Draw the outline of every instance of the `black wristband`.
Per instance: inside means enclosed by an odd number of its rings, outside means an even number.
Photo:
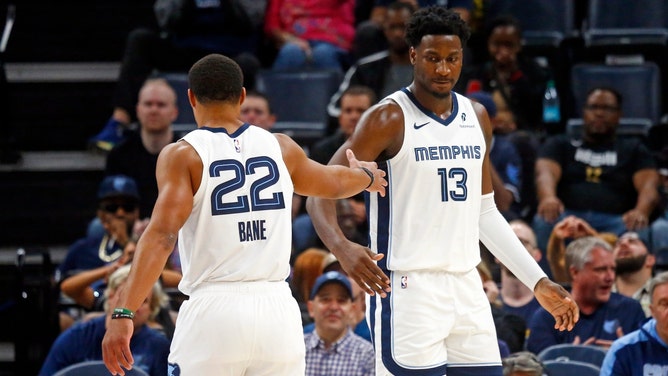
[[[370,183],[368,185],[365,189],[365,190],[367,189],[374,183],[375,179],[373,174],[368,168],[364,167],[358,167],[361,169],[368,175],[370,179]]]

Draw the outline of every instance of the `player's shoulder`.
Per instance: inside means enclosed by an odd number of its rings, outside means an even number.
[[[404,119],[404,114],[402,108],[399,104],[395,99],[390,97],[386,97],[378,103],[369,108],[366,113],[367,117],[372,117],[370,118],[378,117],[385,121],[389,120]]]

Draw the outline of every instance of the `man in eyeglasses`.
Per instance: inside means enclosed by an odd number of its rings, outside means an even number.
[[[104,178],[98,189],[98,201],[97,216],[100,220],[105,231],[93,231],[71,245],[66,256],[59,266],[56,272],[56,281],[61,282],[72,275],[84,271],[99,268],[115,261],[123,255],[124,248],[134,239],[134,227],[139,219],[139,206],[140,198],[135,180],[125,175],[113,175]],[[67,328],[78,316],[78,311],[69,309],[66,316],[61,315],[61,328]],[[65,297],[65,302],[70,301]]]
[[[536,163],[536,183],[538,202],[537,212],[533,224],[540,248],[545,249],[551,230],[555,223],[569,215],[574,215],[586,221],[598,232],[610,232],[619,235],[627,231],[646,231],[649,224],[649,218],[659,200],[658,190],[659,178],[654,157],[640,139],[625,137],[617,137],[616,132],[620,121],[622,96],[612,88],[596,87],[588,93],[583,113],[584,125],[581,138],[577,139],[561,134],[547,140],[540,149]]]

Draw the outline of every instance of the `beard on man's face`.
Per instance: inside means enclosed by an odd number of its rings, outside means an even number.
[[[646,258],[649,255],[645,254],[640,256],[619,258],[615,260],[616,265],[615,270],[617,275],[621,275],[633,273],[638,271],[644,266]]]

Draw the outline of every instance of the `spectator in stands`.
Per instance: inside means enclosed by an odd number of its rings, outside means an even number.
[[[540,306],[534,295],[532,290],[527,287],[511,272],[503,265],[501,265],[501,285],[499,297],[502,303],[502,310],[507,313],[513,314],[522,317],[527,324],[534,313]],[[541,250],[537,247],[535,235],[531,227],[525,222],[521,220],[514,220],[510,222],[511,228],[532,257],[539,263],[542,258]]]
[[[616,277],[612,292],[616,292],[639,301],[646,315],[650,317],[650,300],[649,283],[652,276],[655,263],[655,256],[649,252],[645,244],[636,232],[626,232],[619,237],[613,249],[613,253],[615,260],[615,267]]]
[[[134,179],[124,175],[105,176],[98,189],[98,204],[97,215],[100,219],[105,230],[104,236],[99,237],[78,239],[71,247],[57,270],[57,280],[61,280],[79,271],[92,269],[117,260],[123,253],[124,248],[136,234],[132,233],[139,216],[139,192]]]
[[[495,203],[499,210],[504,216],[508,220],[516,219],[520,217],[520,190],[522,183],[522,165],[519,153],[515,145],[504,136],[494,133],[490,153],[490,158],[493,167],[492,172],[492,179]],[[491,122],[494,127],[497,110],[492,96],[488,93],[482,91],[478,91],[467,95],[470,99],[483,105],[487,111]]]
[[[540,139],[530,132],[522,130],[518,130],[514,114],[498,90],[492,93],[492,97],[497,109],[495,118],[491,119],[494,132],[495,135],[502,136],[514,145],[520,157],[521,165],[521,184],[519,188],[519,193],[520,201],[518,206],[515,210],[524,221],[531,222],[535,212],[536,202],[536,192],[534,180],[534,173],[537,150],[540,145]]]
[[[330,271],[318,277],[312,289],[308,303],[308,309],[315,325],[315,330],[304,335],[306,350],[306,376],[315,376],[325,375],[334,376],[371,376],[375,374],[375,359],[373,346],[370,342],[353,333],[349,325],[350,314],[353,307],[353,293],[351,283],[345,275],[335,271]]]
[[[642,325],[642,327],[615,341],[608,351],[601,367],[601,376],[664,375],[668,369],[668,317],[668,272],[663,272],[651,279],[649,286],[651,319]]]
[[[350,52],[354,35],[354,12],[355,0],[319,0],[315,1],[301,0],[269,0],[264,28],[267,37],[275,43],[278,53],[271,68],[275,70],[288,70],[309,68],[342,70],[350,64]]]
[[[415,10],[434,5],[446,6],[459,14],[459,15],[465,22],[469,23],[475,0],[378,0],[374,0],[375,3],[370,12],[369,19],[360,23],[357,26],[355,33],[354,48],[353,52],[355,61],[383,50],[387,47],[389,40],[383,37],[383,33],[385,29],[386,22],[390,15],[390,9],[397,3],[404,3],[409,5]],[[382,99],[386,95],[378,95]]]
[[[101,267],[80,272],[65,279],[60,285],[61,292],[67,295],[78,305],[90,313],[82,318],[88,319],[91,315],[95,317],[103,312],[107,297],[104,293],[107,286],[109,276],[118,269],[131,262],[137,245],[132,241],[125,247],[124,254],[118,260]],[[149,320],[148,326],[163,332],[170,340],[173,335],[176,312],[172,314],[169,309],[169,297],[161,291],[161,295],[157,297],[161,307],[160,312]],[[182,277],[180,272],[165,268],[159,281],[162,287],[176,288]]]
[[[534,353],[523,351],[514,353],[507,357],[502,358],[503,372],[503,376],[543,376],[545,371],[544,366]]]
[[[375,98],[382,98],[410,84],[413,78],[413,69],[409,57],[409,47],[405,37],[405,29],[409,19],[416,7],[410,3],[400,1],[396,1],[389,6],[383,24],[383,39],[387,45],[387,49],[383,50],[359,60],[347,71],[338,90],[331,98],[327,110],[329,115],[335,118],[340,115],[341,98],[349,87],[359,85],[369,87],[375,94]]]
[[[175,141],[172,124],[178,116],[177,99],[176,93],[167,81],[161,78],[153,78],[147,80],[139,91],[139,97],[136,106],[137,122],[136,131],[129,132],[125,140],[113,148],[107,156],[105,174],[107,176],[123,174],[133,178],[137,184],[141,198],[140,209],[140,218],[147,218],[151,215],[158,193],[157,181],[155,175],[158,154],[168,144]]]
[[[107,152],[124,139],[125,130],[135,117],[134,109],[140,87],[155,69],[163,72],[178,71],[186,72],[195,61],[210,53],[220,53],[234,58],[243,70],[244,76],[244,86],[248,89],[253,89],[255,76],[261,65],[256,55],[256,49],[261,36],[261,29],[267,0],[235,0],[231,1],[184,1],[184,9],[173,7],[170,2],[156,1],[156,16],[162,29],[158,31],[142,28],[134,30],[128,35],[119,78],[114,96],[112,115],[100,133],[89,139],[90,147]]]
[[[366,318],[366,294],[355,281],[349,279],[351,284],[353,293],[352,306],[349,317],[349,324],[354,333],[370,342],[372,341],[369,327]],[[332,253],[328,253],[323,262],[323,274],[332,271],[338,272],[347,276],[347,275],[336,258]],[[311,323],[304,326],[304,333],[311,333],[315,328],[315,323]]]
[[[639,302],[625,296],[612,292],[615,276],[615,263],[611,246],[599,238],[588,236],[576,240],[569,244],[566,251],[566,264],[572,280],[571,294],[581,313],[579,321],[572,331],[559,331],[554,328],[554,319],[542,307],[535,313],[529,323],[529,334],[527,340],[527,350],[537,354],[544,349],[555,344],[568,343],[600,346],[606,348],[615,340],[623,335],[637,329],[646,318]]]
[[[262,93],[253,90],[247,91],[245,101],[241,105],[241,119],[243,122],[255,125],[268,131],[271,131],[276,121],[276,117],[271,108],[268,97]]]
[[[105,333],[106,321],[110,315],[102,315],[90,320],[81,322],[70,328],[59,336],[52,346],[40,371],[39,376],[50,376],[68,366],[88,360],[102,360],[102,340]],[[170,342],[163,334],[147,326],[147,322],[156,316],[160,309],[161,305],[160,297],[164,295],[159,283],[155,283],[151,293],[135,313],[132,319],[134,326],[134,334],[130,342],[130,349],[135,360],[134,367],[141,369],[152,376],[165,375],[167,368],[167,360],[169,352]],[[124,285],[129,273],[130,265],[125,265],[114,272],[109,278],[109,284],[105,292],[107,299],[104,310],[109,313],[116,307],[117,291]]]
[[[114,175],[103,178],[98,190],[98,203],[97,216],[100,220],[104,230],[100,232],[94,232],[78,240],[71,245],[65,257],[56,270],[55,280],[59,283],[72,275],[83,271],[98,268],[115,261],[123,255],[125,247],[139,234],[134,231],[136,225],[139,221],[139,195],[137,185],[133,179],[124,175]],[[69,327],[78,316],[78,311],[61,313],[61,330]],[[68,297],[62,297],[66,302]]]
[[[584,220],[575,216],[571,215],[561,220],[554,226],[549,239],[547,247],[547,257],[549,265],[555,281],[566,284],[571,282],[565,259],[566,243],[579,238],[587,236],[595,236],[602,239],[612,246],[617,242],[617,235],[610,233],[599,233],[594,229]]]
[[[309,157],[322,164],[327,164],[334,153],[352,134],[363,113],[369,108],[376,103],[377,98],[373,90],[367,86],[359,85],[353,85],[347,87],[340,96],[341,104],[340,110],[338,116],[338,129],[334,134],[326,137],[315,143],[311,149]]]
[[[650,216],[658,203],[658,190],[659,178],[654,158],[641,140],[633,138],[615,137],[621,114],[621,95],[613,89],[598,86],[588,93],[583,114],[584,123],[582,140],[573,140],[566,134],[554,136],[546,141],[540,149],[536,165],[536,183],[539,202],[533,224],[538,240],[539,247],[545,247],[554,223],[569,215],[575,215],[583,219],[599,232],[610,232],[619,235],[627,231],[641,231],[647,228]]]
[[[535,61],[521,54],[522,42],[522,32],[520,24],[513,16],[499,16],[490,22],[487,33],[487,44],[490,60],[476,66],[474,65],[464,71],[454,90],[463,93],[468,93],[476,89],[499,94],[515,116],[516,123],[519,129],[538,133],[542,121],[542,98],[547,82],[552,75],[550,69],[539,66]]]

